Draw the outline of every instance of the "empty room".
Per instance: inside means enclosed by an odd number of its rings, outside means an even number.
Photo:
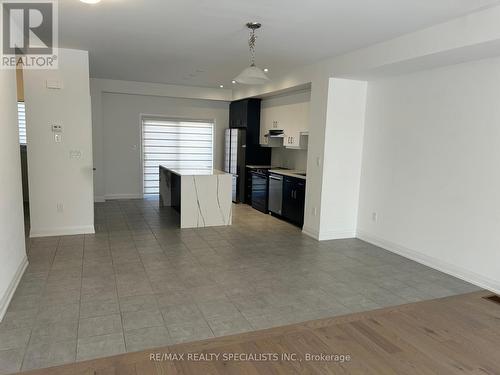
[[[0,11],[0,374],[62,375],[119,374],[500,374],[500,105],[500,1],[494,0],[263,1],[221,0],[1,0]]]

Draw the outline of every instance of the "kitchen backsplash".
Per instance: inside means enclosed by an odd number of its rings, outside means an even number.
[[[307,167],[307,150],[300,150],[281,148],[272,148],[272,157],[271,159],[273,167],[274,166],[297,170],[306,171]]]

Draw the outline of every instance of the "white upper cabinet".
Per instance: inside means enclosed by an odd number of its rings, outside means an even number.
[[[310,91],[303,91],[290,94],[267,98],[262,101],[261,109],[260,144],[272,147],[277,147],[298,148],[302,149],[307,148],[307,133],[309,129],[310,95]],[[284,138],[280,139],[265,137],[272,129],[277,130],[283,130]]]
[[[287,125],[284,129],[285,135],[283,146],[291,148],[305,148],[308,146],[303,144],[304,138],[300,135],[308,131],[309,127],[309,102],[300,102],[302,103],[297,103],[287,106],[286,113],[287,118],[286,121]]]
[[[268,133],[270,129],[272,129],[273,124],[272,124],[274,116],[273,112],[274,108],[272,107],[266,108],[262,108],[262,106],[261,105],[260,126],[260,144],[263,145],[269,146],[269,140],[267,136],[266,136]]]

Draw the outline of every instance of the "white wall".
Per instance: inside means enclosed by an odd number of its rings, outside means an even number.
[[[332,78],[329,81],[328,106],[325,134],[324,160],[322,184],[322,207],[328,207],[321,210],[321,221],[318,235],[319,239],[344,238],[355,237],[357,224],[357,212],[359,201],[359,192],[362,158],[362,148],[365,117],[367,82]]]
[[[123,189],[126,193],[122,193],[115,191],[106,192],[105,154],[103,114],[103,95],[110,94],[134,95],[138,97],[151,98],[164,98],[171,99],[175,98],[199,100],[215,102],[229,102],[232,97],[232,90],[173,85],[101,79],[91,79],[92,115],[93,141],[94,163],[95,168],[94,189],[95,201],[104,201],[106,195],[110,198],[122,198],[142,196],[142,192],[138,194],[137,185],[130,189]],[[163,107],[153,107],[154,112],[163,113]],[[141,108],[135,118],[137,119],[142,110]]]
[[[271,162],[272,166],[274,166],[297,170],[303,171],[307,171],[307,150],[290,149],[283,147],[272,148],[272,153]]]
[[[2,182],[0,186],[0,307],[0,321],[2,320],[11,298],[27,264],[24,227],[20,156],[17,120],[16,89],[15,71],[7,70],[0,70],[0,173]]]
[[[329,232],[343,231],[342,227],[335,227],[333,222],[320,223],[323,217],[321,213],[332,209],[328,200],[322,201],[333,192],[323,193],[323,177],[329,167],[322,159],[329,144],[324,142],[328,107],[329,77],[347,77],[359,80],[371,79],[375,76],[397,74],[425,69],[429,67],[442,66],[498,54],[500,43],[500,6],[495,6],[437,25],[337,57],[329,58],[314,64],[300,67],[281,76],[273,75],[270,83],[262,86],[238,86],[235,90],[234,99],[266,94],[311,83],[311,117],[309,139],[305,225],[308,229],[307,233],[317,238],[322,228],[329,227]],[[349,200],[352,192],[348,192]],[[324,237],[324,239],[337,237]]]
[[[142,197],[141,125],[141,115],[153,115],[169,117],[215,120],[215,134],[214,167],[219,169],[223,168],[224,144],[224,130],[228,128],[229,108],[229,102],[218,100],[192,99],[160,96],[102,92],[100,98],[101,121],[94,121],[94,132],[102,134],[103,151],[100,157],[96,154],[96,168],[102,172],[98,175],[101,180],[96,181],[96,186],[102,185],[101,196],[96,194],[96,200],[119,198],[133,198]],[[101,125],[102,129],[95,129]]]
[[[500,170],[500,59],[496,58],[437,69],[369,83],[364,145],[358,228],[360,237],[411,258],[500,293]],[[374,211],[379,216],[376,222],[371,218]]]
[[[86,51],[59,49],[59,70],[28,70],[24,73],[27,120],[27,137],[30,201],[31,237],[42,236],[89,233],[94,233],[92,139],[88,55]],[[55,143],[51,126],[52,122],[63,125],[62,143]],[[46,88],[46,80],[60,81],[62,88],[58,90]],[[74,151],[81,153],[79,158],[69,157]],[[58,207],[61,203],[63,207],[62,212]]]

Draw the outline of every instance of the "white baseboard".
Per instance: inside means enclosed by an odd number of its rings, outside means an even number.
[[[143,194],[108,194],[110,195],[105,195],[104,198],[106,200],[111,200],[130,199],[141,199],[144,197]]]
[[[434,257],[429,256],[418,251],[378,237],[366,232],[358,230],[357,237],[362,240],[383,248],[387,250],[427,266],[437,270],[443,272],[480,287],[500,295],[500,280],[494,280],[450,263]]]
[[[30,238],[42,237],[59,236],[69,235],[88,234],[94,234],[95,230],[93,224],[88,226],[76,226],[72,227],[52,228],[32,228],[30,232]]]
[[[4,317],[9,305],[11,300],[28,265],[28,260],[26,256],[25,256],[18,268],[4,295],[0,300],[0,323]]]
[[[105,202],[105,197],[103,196],[95,196],[94,198],[94,202],[100,202],[98,203]]]
[[[307,235],[319,241],[332,240],[340,239],[355,238],[356,236],[356,230],[335,230],[323,232],[320,233],[316,230],[309,227],[304,226],[302,232]]]
[[[308,236],[313,238],[317,240],[319,240],[319,233],[315,230],[311,228],[304,226],[303,227],[302,232]]]
[[[329,240],[344,239],[355,238],[356,236],[356,232],[353,228],[352,230],[338,230],[321,232],[319,236],[319,240],[322,241]]]

